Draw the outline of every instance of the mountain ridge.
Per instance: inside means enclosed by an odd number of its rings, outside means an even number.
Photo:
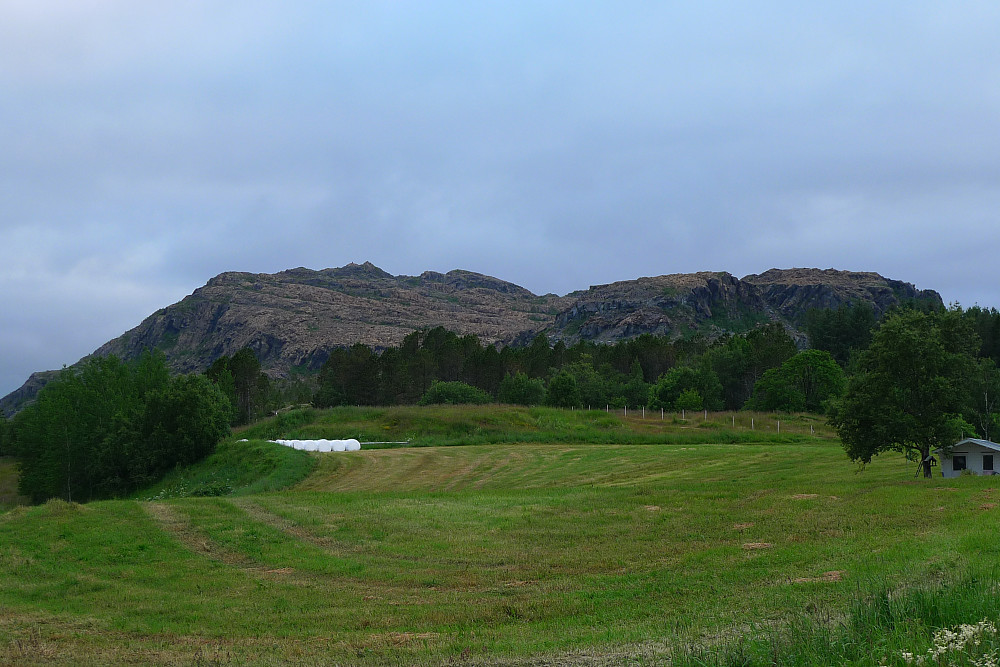
[[[112,354],[128,360],[151,348],[163,351],[173,372],[200,372],[216,359],[250,346],[268,374],[279,377],[318,371],[333,348],[363,343],[378,350],[399,344],[411,331],[439,326],[498,345],[523,344],[541,332],[570,344],[582,339],[608,343],[647,334],[675,337],[701,335],[712,338],[728,333],[739,333],[766,322],[780,322],[802,346],[804,315],[811,307],[827,308],[854,301],[870,302],[877,315],[907,299],[942,305],[940,294],[874,273],[802,268],[769,270],[739,278],[727,272],[674,273],[590,286],[563,296],[535,294],[520,285],[461,268],[444,273],[426,271],[417,276],[393,275],[368,262],[318,270],[298,267],[271,274],[222,272],[175,304],[157,310],[132,329],[100,346],[84,359]],[[9,415],[27,403],[56,371],[33,373],[22,387],[0,399],[0,410]]]

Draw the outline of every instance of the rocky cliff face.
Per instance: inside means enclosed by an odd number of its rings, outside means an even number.
[[[581,339],[611,342],[644,334],[677,337],[699,332],[712,335],[727,331],[746,330],[759,323],[778,319],[757,288],[726,273],[701,272],[693,274],[674,274],[596,286],[578,295],[573,305],[557,314],[551,336],[571,342]]]
[[[201,372],[217,358],[250,346],[268,373],[275,377],[318,370],[333,348],[361,342],[377,349],[397,345],[414,330],[439,326],[492,343],[527,342],[540,331],[569,344],[582,339],[609,342],[650,334],[674,337],[701,334],[711,338],[726,332],[742,332],[769,320],[782,323],[804,345],[805,337],[799,330],[808,309],[833,307],[852,301],[867,301],[880,313],[903,300],[942,302],[938,293],[874,274],[812,269],[772,270],[740,279],[726,272],[663,275],[597,286],[562,297],[553,295],[537,296],[520,286],[470,271],[426,272],[418,276],[394,276],[369,263],[315,271],[299,267],[276,274],[222,273],[178,303],[155,312],[135,328],[100,347],[93,355],[115,355],[130,360],[150,348],[162,350],[175,372]],[[0,400],[0,409],[9,414],[31,399],[53,374],[36,372],[23,387]]]
[[[763,297],[780,316],[795,324],[801,324],[808,310],[815,308],[834,308],[850,302],[866,302],[872,305],[877,316],[896,305],[911,301],[932,303],[937,306],[943,305],[940,295],[932,290],[917,290],[912,284],[885,278],[876,273],[798,268],[785,270],[773,269],[758,275],[747,275],[743,280],[759,288]]]

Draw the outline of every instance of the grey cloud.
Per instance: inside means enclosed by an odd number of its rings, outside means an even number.
[[[1000,185],[1000,137],[993,128],[1000,106],[1000,56],[994,44],[1000,8],[986,1],[914,6],[910,3],[678,3],[368,3],[182,2],[157,5],[110,0],[74,2],[9,2],[0,11],[0,235],[0,291],[0,394],[13,388],[33,370],[69,363],[225,270],[276,271],[298,265],[320,268],[368,259],[397,274],[463,268],[490,273],[540,292],[565,292],[598,283],[676,271],[725,270],[741,275],[777,266],[813,266],[871,270],[941,291],[948,300],[999,306],[995,214]]]

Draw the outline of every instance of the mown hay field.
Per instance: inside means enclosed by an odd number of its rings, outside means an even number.
[[[657,445],[654,425],[635,430],[648,444],[537,442],[412,447],[311,455],[313,470],[290,489],[246,492],[218,483],[230,495],[173,498],[168,485],[138,498],[78,505],[57,501],[0,514],[0,661],[21,664],[570,664],[667,663],[669,650],[679,642],[724,642],[752,628],[777,626],[800,617],[837,618],[858,592],[874,585],[904,588],[997,559],[998,492],[992,478],[914,479],[914,465],[899,456],[882,457],[862,471],[848,461],[830,433],[787,441],[774,434],[736,443],[719,428],[698,429],[699,441]],[[233,440],[222,448],[228,466],[243,451],[265,452],[277,445]],[[331,428],[343,415],[326,412],[298,421],[291,430]],[[389,412],[371,420],[372,430],[407,415]],[[692,425],[664,422],[663,440]]]

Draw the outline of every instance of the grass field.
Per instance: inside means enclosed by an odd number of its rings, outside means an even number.
[[[774,415],[758,415],[754,430],[733,427],[730,414],[689,421],[623,418],[603,413],[497,408],[344,409],[294,414],[246,430],[237,437],[358,437],[383,440],[408,439],[421,446],[309,455],[260,442],[227,442],[214,458],[130,499],[75,505],[57,501],[0,514],[0,663],[31,664],[579,664],[666,664],[677,647],[706,646],[720,656],[752,636],[801,625],[829,629],[845,618],[872,592],[896,598],[927,583],[949,583],[998,563],[998,491],[992,478],[914,479],[914,466],[899,456],[886,456],[859,472],[821,421],[809,416],[783,417],[782,434],[765,428]]]

